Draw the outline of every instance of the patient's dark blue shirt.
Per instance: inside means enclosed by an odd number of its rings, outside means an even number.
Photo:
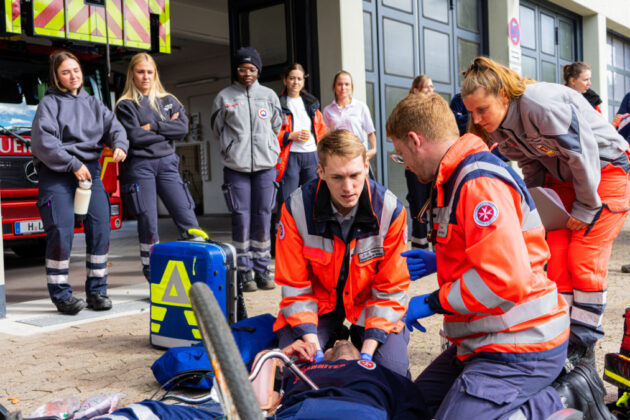
[[[334,362],[325,361],[307,366],[303,371],[320,389],[312,391],[309,386],[291,374],[287,379],[284,387],[285,393],[282,403],[285,408],[309,398],[319,398],[336,399],[364,404],[385,410],[392,419],[419,419],[428,418],[422,396],[412,381],[372,362],[361,360],[341,360]]]

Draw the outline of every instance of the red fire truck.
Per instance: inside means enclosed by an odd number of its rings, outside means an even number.
[[[46,91],[48,76],[48,56],[52,51],[62,48],[72,51],[80,59],[84,73],[84,89],[111,107],[115,99],[114,89],[110,86],[109,67],[110,52],[119,57],[132,54],[140,50],[149,50],[153,52],[170,53],[169,0],[3,0],[0,5],[4,13],[0,18],[0,199],[4,247],[11,249],[20,256],[43,256],[45,251],[45,234],[36,204],[38,193],[38,177],[34,168],[30,148],[30,132],[37,105]],[[119,229],[122,224],[122,211],[118,177],[118,165],[112,162],[111,150],[106,148],[101,159],[102,171],[101,178],[110,198],[111,229]],[[82,232],[82,226],[78,226],[75,232]]]

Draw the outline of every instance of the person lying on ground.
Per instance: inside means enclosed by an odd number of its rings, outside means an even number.
[[[284,353],[308,364],[302,370],[320,389],[315,390],[294,375],[289,374],[283,385],[284,394],[274,419],[296,419],[308,414],[308,418],[319,418],[323,419],[336,418],[403,419],[430,419],[425,409],[423,397],[411,380],[371,361],[362,360],[359,350],[348,340],[339,340],[325,352],[323,360],[319,362],[314,362],[317,349],[314,343],[298,340],[283,349]]]

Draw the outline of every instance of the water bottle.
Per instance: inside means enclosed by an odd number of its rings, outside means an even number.
[[[78,186],[75,192],[74,205],[74,212],[78,220],[81,221],[85,220],[88,211],[91,195],[91,190],[92,182],[89,178],[88,180],[79,181]]]

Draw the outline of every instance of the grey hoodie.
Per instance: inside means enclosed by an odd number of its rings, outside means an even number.
[[[523,95],[518,99],[510,103],[506,116],[496,131],[490,134],[490,139],[498,144],[500,152],[510,159],[517,161],[523,172],[525,182],[528,187],[543,186],[546,173],[558,181],[573,183],[576,196],[571,215],[581,221],[590,223],[603,204],[597,192],[601,176],[601,169],[621,156],[628,147],[628,143],[619,135],[610,123],[590,105],[583,95],[572,89],[562,85],[542,82],[528,85]]]
[[[45,96],[40,102],[33,121],[31,147],[36,168],[43,164],[53,171],[60,172],[76,172],[84,162],[95,160],[100,158],[103,148],[103,143],[113,149],[119,148],[127,152],[129,145],[124,127],[118,122],[113,113],[99,100],[81,89],[77,96],[54,89],[48,89]]]
[[[281,111],[278,97],[272,90],[261,85],[256,81],[248,88],[237,82],[219,92],[215,99],[211,116],[211,125],[214,135],[221,143],[222,162],[228,168],[241,172],[253,172],[273,168],[277,164],[280,147],[277,137],[281,126]]]

